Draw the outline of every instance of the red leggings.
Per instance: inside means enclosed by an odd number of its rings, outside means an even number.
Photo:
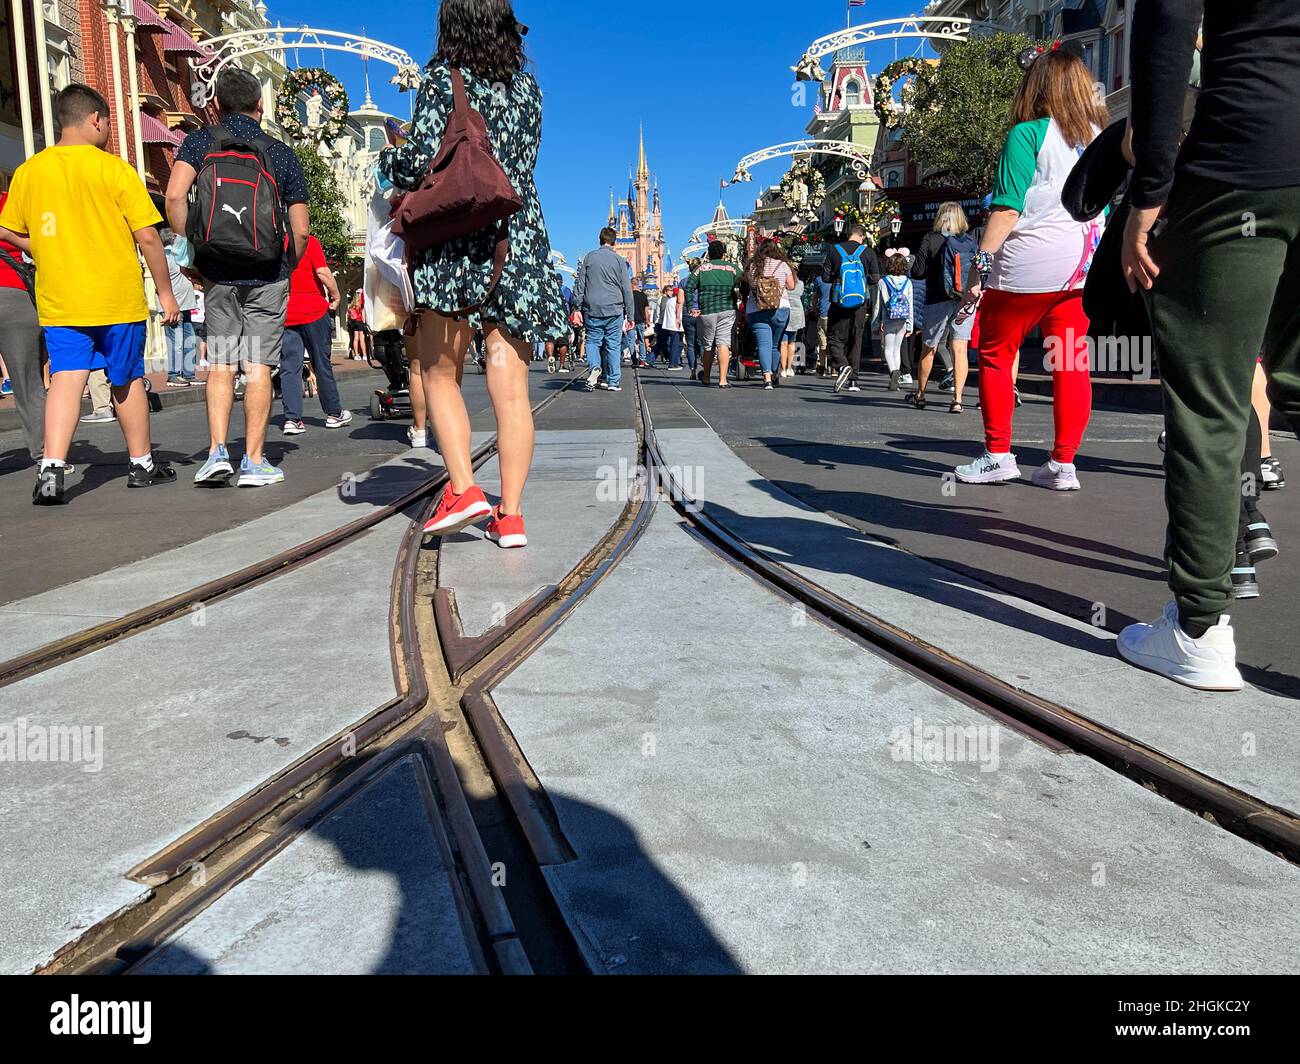
[[[1060,464],[1072,464],[1091,416],[1092,391],[1087,341],[1089,322],[1082,305],[1082,292],[1016,293],[988,289],[978,310],[979,354],[979,390],[987,450],[995,455],[1010,452],[1014,404],[1012,366],[1024,340],[1035,326],[1041,327],[1053,375],[1055,445],[1051,457]]]

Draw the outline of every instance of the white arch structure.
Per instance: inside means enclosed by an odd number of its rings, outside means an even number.
[[[798,81],[823,81],[826,76],[819,63],[822,58],[846,48],[861,46],[887,40],[910,39],[966,41],[974,29],[993,29],[992,23],[953,16],[916,16],[907,18],[884,20],[852,27],[818,38],[808,47],[798,63],[791,68]]]
[[[404,92],[419,88],[421,69],[404,50],[377,40],[353,34],[304,26],[296,28],[266,28],[242,31],[206,40],[198,44],[206,53],[205,58],[197,59],[192,66],[194,81],[190,101],[196,109],[205,107],[213,100],[216,79],[221,70],[244,56],[303,48],[339,52],[390,64],[398,71],[389,81]]]
[[[694,254],[698,253],[702,254],[708,251],[708,245],[701,242],[693,242],[682,249],[679,258],[684,261]]]
[[[713,222],[696,228],[691,234],[690,243],[692,247],[699,245],[709,233],[731,233],[737,235],[744,235],[750,222],[748,218],[729,219]]]
[[[781,157],[793,156],[830,155],[850,160],[854,171],[860,180],[865,180],[870,170],[873,156],[873,148],[844,141],[811,139],[807,139],[768,147],[745,156],[737,163],[734,176],[727,185],[753,181],[749,170],[755,165]]]

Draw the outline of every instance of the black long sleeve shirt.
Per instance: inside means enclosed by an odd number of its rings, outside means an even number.
[[[1133,181],[1133,202],[1138,208],[1162,205],[1167,200],[1176,168],[1242,188],[1257,189],[1300,185],[1300,0],[1134,0],[1131,46],[1131,114],[1136,162]],[[1180,150],[1179,137],[1198,28],[1203,17],[1201,89],[1191,129]]]
[[[861,258],[868,283],[874,285],[879,283],[882,273],[878,256],[873,249],[867,247]],[[828,253],[823,266],[822,276],[826,282],[833,285],[838,282],[843,258],[833,253]],[[846,241],[836,246],[843,250],[844,258],[850,257],[856,250],[859,245],[857,241]]]

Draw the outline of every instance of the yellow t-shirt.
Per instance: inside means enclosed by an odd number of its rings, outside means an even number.
[[[42,326],[103,326],[144,321],[148,316],[142,273],[132,232],[158,224],[161,218],[137,172],[121,159],[90,145],[49,146],[17,168],[0,219],[0,225],[30,238],[37,271],[37,312]]]

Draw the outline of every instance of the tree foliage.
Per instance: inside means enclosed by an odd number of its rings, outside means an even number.
[[[919,84],[901,124],[902,142],[922,165],[943,171],[944,182],[980,194],[992,190],[998,159],[1011,125],[1011,106],[1024,76],[1017,59],[1023,49],[1041,43],[1021,34],[997,34],[957,43],[947,50],[932,77]]]
[[[355,255],[352,243],[352,228],[345,215],[347,205],[332,169],[313,146],[299,145],[294,149],[302,165],[308,185],[311,233],[319,239],[327,261],[336,269],[345,266]]]

